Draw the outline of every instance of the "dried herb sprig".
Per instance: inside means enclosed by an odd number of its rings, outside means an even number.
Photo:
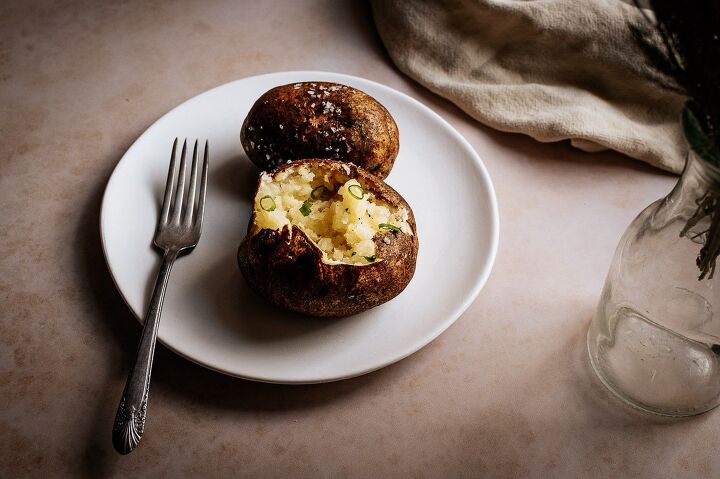
[[[697,208],[679,235],[687,237],[694,241],[700,238],[703,245],[696,260],[696,264],[700,270],[699,281],[705,278],[712,279],[716,268],[716,262],[720,252],[720,190],[710,187],[700,198],[696,200]],[[683,111],[682,122],[685,135],[692,149],[708,163],[720,166],[720,151],[711,141],[703,130],[692,109],[686,107]],[[710,224],[708,228],[702,231],[696,232],[692,230],[705,218],[709,219]]]
[[[708,164],[720,168],[720,0],[703,0],[684,2],[673,0],[648,0],[656,20],[648,19],[648,25],[630,25],[633,35],[652,63],[665,77],[658,80],[663,86],[680,91],[687,95],[688,100],[683,110],[682,124],[685,135],[691,148]],[[697,202],[698,208],[680,234],[700,241],[703,245],[697,258],[697,265],[700,270],[699,280],[713,278],[720,249],[720,199],[718,191],[706,191]],[[706,230],[697,232],[692,229],[708,217],[710,225]]]

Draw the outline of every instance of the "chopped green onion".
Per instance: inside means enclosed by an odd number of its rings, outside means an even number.
[[[358,199],[362,199],[366,193],[364,189],[359,185],[353,184],[348,187],[348,191],[354,198]]]
[[[357,254],[354,250],[351,255],[351,257],[356,255]]]
[[[398,232],[402,230],[398,227],[392,224],[386,223],[381,223],[380,225],[379,223],[379,228],[381,228],[389,230],[394,232]]]
[[[270,212],[270,211],[274,211],[276,208],[276,204],[273,198],[269,195],[264,195],[259,201],[260,207],[264,210]]]
[[[302,216],[308,216],[311,212],[311,200],[310,199],[306,200],[305,200],[300,208],[300,212],[304,215]]]
[[[374,255],[372,256],[368,256],[364,257],[367,261],[372,263],[373,262],[376,260],[376,256]]]
[[[320,185],[312,190],[310,197],[314,200],[325,200],[329,199],[331,195],[329,189],[323,185]]]

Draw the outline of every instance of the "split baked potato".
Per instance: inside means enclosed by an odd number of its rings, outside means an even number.
[[[378,178],[353,165],[331,160],[311,159],[287,163],[270,173],[262,173],[259,179],[247,234],[238,249],[238,263],[243,275],[251,287],[276,305],[308,315],[335,317],[352,315],[377,306],[395,297],[407,286],[414,274],[418,249],[418,241],[413,213],[406,201],[394,190]]]
[[[243,147],[251,161],[262,170],[269,171],[283,163],[306,158],[319,158],[334,159],[353,163],[382,178],[389,174],[399,150],[399,135],[397,125],[387,109],[373,98],[360,90],[340,84],[324,82],[302,82],[275,87],[264,94],[254,103],[243,124],[240,136]]]

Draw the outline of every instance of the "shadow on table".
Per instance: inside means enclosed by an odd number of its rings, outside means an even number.
[[[458,432],[458,441],[473,446],[461,449],[459,463],[479,463],[484,470],[493,471],[501,468],[513,477],[537,476],[542,477],[623,477],[637,474],[631,472],[641,458],[656,455],[659,467],[663,461],[676,456],[683,448],[685,440],[712,418],[707,415],[686,419],[664,418],[635,410],[614,397],[596,378],[589,365],[585,337],[590,317],[589,311],[581,311],[570,335],[553,334],[553,338],[565,338],[563,343],[535,337],[518,346],[519,350],[528,351],[525,367],[514,370],[512,381],[505,384],[506,389],[498,401],[487,404],[483,409],[473,410]],[[543,361],[532,362],[531,357],[536,357],[534,345],[544,344]],[[651,464],[643,464],[639,470],[658,470]],[[528,464],[543,464],[543,469],[529,470]],[[693,451],[695,455],[703,457],[704,451]]]

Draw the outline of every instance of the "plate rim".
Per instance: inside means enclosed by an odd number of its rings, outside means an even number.
[[[378,370],[405,359],[431,343],[457,321],[467,310],[477,298],[489,278],[496,260],[499,244],[500,228],[499,211],[496,192],[490,174],[481,158],[472,146],[456,128],[425,104],[405,93],[378,82],[354,75],[320,70],[294,70],[251,75],[230,81],[205,90],[183,101],[160,116],[137,137],[115,165],[105,186],[101,202],[99,218],[100,237],[104,260],[113,283],[126,306],[141,324],[144,325],[144,315],[138,315],[128,301],[124,292],[119,286],[110,261],[107,249],[104,224],[107,220],[107,207],[109,192],[117,171],[142,138],[149,133],[168,115],[201,97],[232,84],[252,79],[294,76],[328,75],[338,78],[337,83],[346,80],[365,82],[376,88],[398,95],[431,116],[435,120],[440,122],[452,136],[456,140],[469,152],[475,167],[478,169],[488,193],[491,228],[487,260],[475,283],[462,303],[455,307],[452,312],[432,330],[410,346],[382,361],[377,365],[351,373],[331,377],[284,380],[279,378],[260,377],[249,374],[242,374],[209,364],[197,358],[191,357],[166,342],[158,335],[157,340],[174,353],[204,368],[233,377],[262,383],[295,385],[328,383],[358,377]]]

